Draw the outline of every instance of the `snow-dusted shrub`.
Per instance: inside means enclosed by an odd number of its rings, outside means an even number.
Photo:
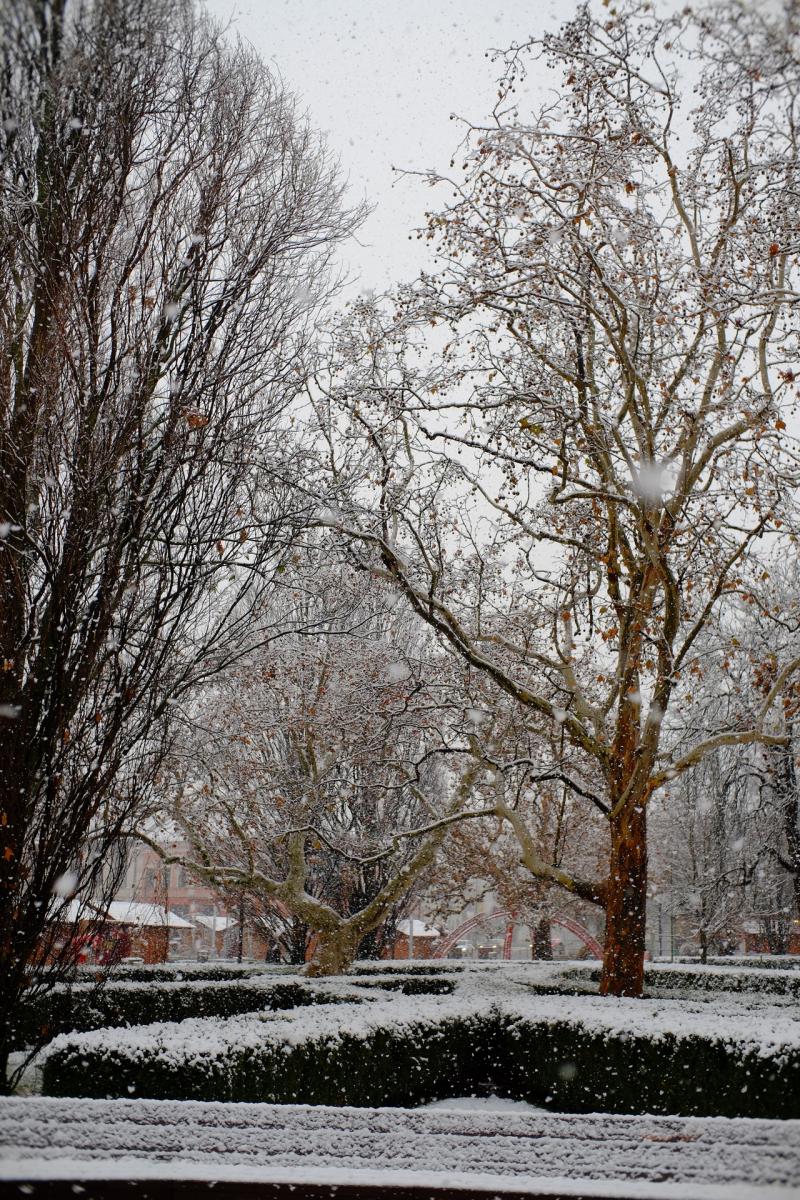
[[[390,960],[364,961],[355,962],[349,974],[358,975],[368,975],[429,976],[442,975],[453,976],[464,972],[464,965],[448,960]]]
[[[233,980],[131,981],[106,983],[101,989],[89,984],[77,985],[70,989],[56,990],[29,1007],[22,1006],[19,1016],[17,1042],[20,1047],[34,1042],[39,1035],[53,1037],[60,1033],[139,1025],[156,1021],[181,1021],[189,1018],[234,1016],[242,1013],[281,1009],[316,1003],[319,997],[296,979],[290,980],[237,978]]]
[[[690,993],[719,992],[731,992],[751,995],[800,997],[800,972],[795,971],[744,967],[686,965],[662,963],[647,967],[645,971],[645,989],[647,994],[655,994],[666,990]],[[565,974],[562,988],[567,989],[574,985],[574,991],[579,992],[588,984],[599,983],[600,971],[597,967],[582,968],[570,968]]]
[[[141,979],[131,974],[121,979],[116,974],[101,987],[88,983],[75,985],[70,989],[57,989],[29,1007],[21,1006],[18,1017],[16,1046],[20,1048],[33,1043],[42,1034],[51,1038],[61,1033],[215,1016],[228,1017],[244,1013],[291,1008],[331,1000],[331,996],[312,990],[296,975],[286,978],[286,968],[257,971],[252,977],[240,969],[221,968],[219,974],[204,978],[203,971],[186,971],[188,978],[181,978],[182,971],[166,968],[130,968],[132,973],[152,972]],[[399,969],[381,975],[363,967],[350,982],[350,991],[379,989],[399,991],[406,995],[428,995],[449,994],[454,989],[454,980],[435,974]]]
[[[347,1002],[346,984],[326,986],[329,997],[338,994],[343,1004],[217,1021],[205,1020],[59,1038],[51,1048],[44,1066],[44,1092],[64,1096],[144,1096],[156,1098],[410,1106],[430,1098],[493,1092],[568,1111],[643,1112],[725,1116],[800,1117],[800,1029],[790,1009],[765,1002],[719,997],[619,1001],[597,996],[534,995],[524,971],[474,973],[457,981],[454,995],[397,997],[366,989],[358,1006]]]
[[[719,956],[709,957],[707,961],[709,965],[743,967],[749,969],[755,968],[800,971],[800,955],[764,955]],[[698,959],[693,960],[696,964]]]
[[[393,972],[389,974],[375,974],[359,973],[358,977],[351,980],[352,986],[357,988],[399,991],[406,995],[444,995],[451,994],[455,987],[455,981],[442,975],[431,975],[410,971],[408,972]]]
[[[51,1095],[116,1096],[137,1095],[157,1098],[254,1101],[289,1103],[368,1105],[412,1104],[444,1095],[480,1090],[478,1076],[488,1074],[480,1067],[490,1049],[490,1022],[475,1017],[427,1022],[421,1021],[403,1029],[387,1025],[366,1032],[347,1029],[347,1023],[339,1032],[294,1041],[272,1038],[269,1023],[247,1018],[224,1048],[205,1045],[202,1028],[197,1028],[198,1040],[174,1053],[170,1027],[160,1025],[156,1043],[130,1046],[112,1042],[90,1048],[84,1042],[54,1047],[45,1064],[44,1092]]]
[[[759,954],[708,955],[705,965],[753,968],[800,970],[800,955],[787,953],[783,955],[763,953]],[[685,964],[698,966],[703,964],[699,954],[669,956],[663,955],[653,957],[653,963],[657,965],[668,964]]]
[[[183,980],[202,981],[215,981],[238,980],[257,975],[277,975],[295,972],[296,968],[253,963],[211,962],[201,963],[189,962],[128,965],[124,964],[109,968],[86,967],[79,969],[77,981],[93,981],[100,975],[108,982],[179,982]]]

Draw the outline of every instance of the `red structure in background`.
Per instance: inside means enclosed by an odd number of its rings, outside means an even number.
[[[436,948],[432,957],[438,959],[447,957],[460,938],[474,929],[486,923],[503,920],[507,921],[503,947],[503,960],[510,960],[514,926],[519,923],[516,913],[509,910],[498,910],[492,913],[476,915],[465,921],[443,939]],[[602,947],[586,928],[572,918],[561,914],[556,914],[550,918],[551,924],[557,925],[570,931],[585,945],[596,958],[602,959]]]

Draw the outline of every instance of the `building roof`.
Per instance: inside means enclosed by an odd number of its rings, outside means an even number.
[[[107,907],[107,915],[110,922],[143,927],[161,927],[166,925],[172,928],[192,928],[191,922],[157,904],[122,900],[123,901],[112,901]]]
[[[424,921],[417,919],[404,919],[397,922],[396,928],[399,933],[407,936],[412,936],[415,938],[426,938],[435,939],[441,936],[440,931],[428,925]]]
[[[236,918],[227,916],[215,916],[203,914],[194,914],[193,921],[215,932],[221,932],[225,931],[238,923]]]
[[[48,911],[50,918],[64,924],[72,924],[78,920],[91,921],[98,919],[99,913],[98,906],[91,901],[77,896],[66,902],[54,898],[49,905]]]

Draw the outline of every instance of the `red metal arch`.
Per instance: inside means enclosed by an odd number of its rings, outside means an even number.
[[[489,921],[505,920],[507,924],[503,949],[503,958],[509,960],[511,955],[511,944],[514,924],[519,923],[516,914],[510,910],[498,910],[492,913],[476,915],[468,919],[443,938],[434,951],[432,958],[445,958],[460,938],[473,929]],[[559,925],[573,933],[592,953],[596,958],[601,959],[603,955],[602,948],[595,938],[578,922],[568,916],[557,914],[550,918],[551,924]]]

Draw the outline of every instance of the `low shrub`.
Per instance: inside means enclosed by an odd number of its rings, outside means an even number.
[[[701,966],[669,966],[665,964],[645,968],[645,994],[657,994],[662,992],[695,993],[710,993],[727,992],[800,998],[800,972],[776,972],[772,970],[755,970],[731,967]],[[585,983],[599,984],[600,968],[570,968],[564,973],[563,984],[565,991],[573,985],[578,993]]]
[[[800,971],[800,954],[771,955],[766,953],[755,955],[728,955],[708,956],[705,966],[721,966],[728,967],[787,970]],[[684,955],[672,958],[658,957],[654,961],[660,964],[685,964],[698,966],[702,964],[699,955],[689,956]]]
[[[513,1096],[563,1111],[582,1112],[642,1113],[736,1117],[800,1118],[800,1051],[766,1057],[756,1049],[733,1045],[717,1037],[664,1033],[652,1038],[636,1034],[597,1032],[566,1022],[532,1023],[520,1020],[510,1032],[516,1034],[516,1048],[508,1050],[506,1086]]]
[[[167,964],[151,967],[116,968],[109,977],[57,989],[18,1008],[14,1048],[19,1049],[62,1033],[213,1016],[227,1017],[265,1009],[283,1009],[320,1002],[317,993],[311,992],[295,975],[290,979],[285,976],[298,968],[274,967],[261,968],[250,974],[238,968],[192,968],[184,975],[179,967]],[[425,972],[412,968],[378,974],[369,967],[360,966],[353,977],[345,977],[351,988],[394,990],[410,995],[451,994],[455,983],[441,971]]]
[[[419,1104],[429,1099],[494,1092],[564,1111],[800,1118],[800,1046],[737,1041],[702,1025],[685,1033],[671,1032],[668,1018],[646,1033],[649,1010],[636,1009],[636,1000],[599,1008],[594,1000],[529,996],[517,1003],[472,997],[468,1002],[450,997],[409,1000],[405,1012],[385,1000],[294,1016],[247,1017],[225,1023],[202,1022],[127,1031],[122,1037],[59,1038],[44,1065],[44,1091],[56,1096],[142,1096],[156,1098],[370,1106]]]
[[[106,983],[101,986],[86,984],[55,990],[32,1003],[19,1007],[15,1042],[18,1048],[33,1044],[43,1037],[52,1038],[62,1033],[86,1031],[109,1027],[127,1027],[161,1021],[176,1022],[190,1018],[209,1017],[229,1017],[249,1012],[284,1009],[330,1001],[330,996],[321,996],[298,980],[273,981],[236,978],[231,980],[120,982]]]
[[[353,975],[379,975],[384,976],[388,974],[408,976],[423,975],[427,976],[438,975],[446,975],[450,976],[464,971],[464,966],[445,960],[393,960],[389,959],[370,962],[356,962],[349,973]]]
[[[218,1053],[204,1052],[201,1041],[190,1054],[175,1056],[156,1046],[132,1050],[111,1044],[92,1052],[85,1046],[56,1048],[45,1061],[43,1091],[48,1095],[105,1097],[133,1095],[160,1098],[370,1106],[411,1104],[476,1088],[477,1045],[485,1058],[490,1023],[446,1020],[440,1023],[421,1023],[401,1032],[388,1024],[363,1036],[345,1029],[336,1035],[305,1039],[296,1044],[272,1040],[267,1022],[254,1045],[251,1026],[241,1045],[234,1042]]]
[[[106,982],[131,982],[232,981],[254,976],[295,973],[298,968],[266,964],[222,962],[202,963],[185,963],[126,964],[109,967],[86,966],[79,968],[75,982],[102,980]]]
[[[406,995],[447,995],[453,993],[456,980],[438,975],[425,975],[412,971],[402,974],[398,972],[388,975],[366,975],[366,973],[351,979],[351,985],[356,988],[400,991]]]

